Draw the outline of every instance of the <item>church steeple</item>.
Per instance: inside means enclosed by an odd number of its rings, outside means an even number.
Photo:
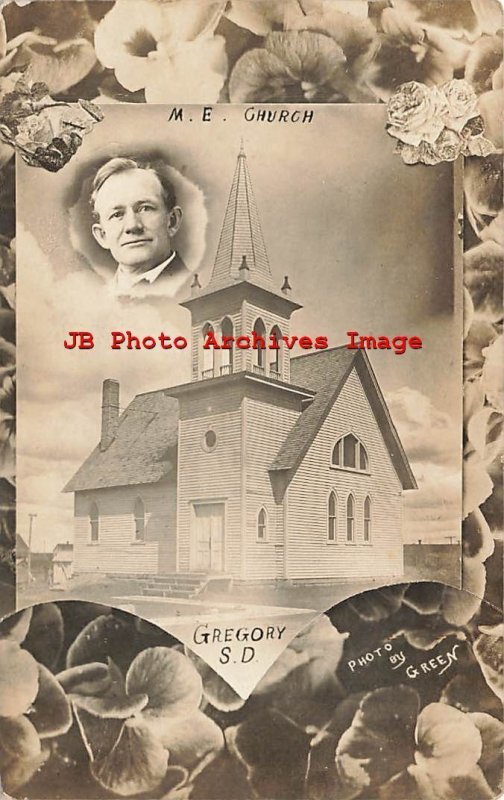
[[[276,286],[268,259],[245,153],[242,142],[238,155],[211,277],[207,285],[203,287],[196,275],[191,286],[191,297],[180,304],[192,312],[192,381],[198,381],[227,376],[237,373],[252,373],[275,381],[288,382],[290,378],[290,351],[285,347],[282,337],[289,335],[291,313],[302,307],[290,298],[290,286],[287,278]],[[210,333],[218,341],[230,337],[236,343],[231,349],[202,347]],[[243,340],[253,336],[264,339],[267,347],[249,349],[243,348]],[[281,344],[279,348],[270,347],[272,336]]]
[[[265,245],[245,152],[242,140],[225,214],[211,279],[207,289],[219,289],[232,284],[238,280],[246,279],[255,284],[271,290],[275,288]]]

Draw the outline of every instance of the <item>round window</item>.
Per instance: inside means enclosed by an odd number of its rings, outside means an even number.
[[[217,442],[217,436],[214,430],[210,429],[205,432],[203,439],[203,445],[205,450],[209,451],[213,450],[216,446]]]

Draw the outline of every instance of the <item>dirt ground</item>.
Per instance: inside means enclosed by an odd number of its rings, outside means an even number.
[[[345,598],[379,585],[417,580],[431,579],[434,574],[437,580],[457,585],[453,577],[458,574],[458,546],[444,547],[440,550],[423,545],[405,549],[405,573],[403,577],[392,580],[377,579],[356,582],[342,581],[321,585],[293,585],[286,583],[275,585],[234,585],[230,591],[206,591],[198,596],[198,600],[206,604],[237,602],[245,604],[320,609],[328,609]],[[133,579],[110,578],[74,579],[66,591],[54,590],[41,581],[36,581],[18,589],[18,606],[25,606],[40,602],[68,599],[77,599],[113,605],[120,604],[114,598],[139,595],[138,583]]]

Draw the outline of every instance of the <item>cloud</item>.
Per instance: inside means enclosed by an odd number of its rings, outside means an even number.
[[[417,390],[405,386],[387,395],[388,406],[418,483],[418,490],[406,493],[404,511],[404,536],[406,541],[428,540],[435,541],[447,541],[449,537],[461,538],[461,502],[462,492],[461,431],[457,422],[457,415],[452,416],[436,407],[429,397]]]
[[[387,403],[410,462],[420,465],[449,465],[456,468],[460,463],[462,445],[461,432],[457,423],[457,414],[453,416],[437,408],[429,397],[417,390],[406,386],[387,394]]]

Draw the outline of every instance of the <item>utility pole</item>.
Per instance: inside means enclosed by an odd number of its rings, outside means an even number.
[[[28,582],[31,578],[31,566],[32,544],[32,540],[33,520],[38,515],[35,513],[29,513],[29,528],[28,551],[28,561],[27,565],[28,573]]]

